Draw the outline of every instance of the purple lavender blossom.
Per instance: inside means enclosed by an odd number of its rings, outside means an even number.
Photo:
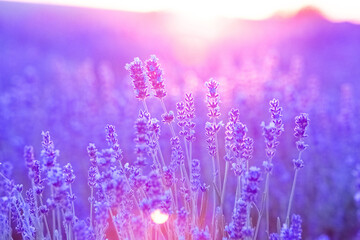
[[[42,143],[43,149],[41,152],[41,154],[43,161],[44,166],[48,169],[54,166],[55,166],[57,157],[59,156],[59,150],[55,150],[54,147],[54,143],[51,141],[49,132],[48,131],[46,132],[42,132],[43,139]]]
[[[110,148],[111,149],[104,149],[100,152],[97,152],[96,155],[96,160],[97,166],[101,167],[105,167],[108,168],[116,162],[114,150]]]
[[[284,130],[284,128],[282,120],[282,108],[279,104],[279,100],[275,99],[274,99],[269,102],[270,107],[269,112],[271,113],[271,117],[272,121],[267,125],[266,126],[264,122],[262,122],[261,126],[263,129],[263,135],[265,139],[266,149],[265,148],[267,159],[263,163],[266,172],[270,173],[271,172],[273,167],[272,160],[275,155],[277,146],[279,145],[278,137],[280,137],[280,136]]]
[[[165,186],[165,187],[169,188],[170,187],[174,184],[175,180],[174,172],[171,169],[171,168],[164,166],[163,169],[163,182]]]
[[[63,168],[63,173],[65,176],[65,182],[68,184],[72,184],[74,182],[75,178],[75,177],[72,166],[70,163],[67,163]]]
[[[155,97],[159,98],[160,99],[164,98],[166,95],[165,87],[164,84],[163,71],[161,68],[159,62],[158,64],[158,59],[155,55],[151,55],[149,59],[145,61],[146,68],[149,81],[151,82],[152,88],[155,92]]]
[[[91,227],[89,226],[88,226],[84,220],[76,220],[74,224],[74,233],[75,235],[78,240],[95,240],[95,235]]]
[[[210,240],[211,238],[209,231],[206,227],[206,229],[202,230],[197,227],[195,227],[192,232],[193,239],[196,240]]]
[[[293,240],[300,240],[302,239],[301,234],[302,236],[302,230],[301,223],[302,225],[302,220],[300,216],[300,215],[293,214],[292,217],[290,230],[292,237]]]
[[[181,101],[176,104],[177,114],[178,123],[177,123],[180,128],[181,128],[185,127],[187,118],[185,108],[185,103]],[[186,135],[186,131],[181,131],[180,134],[181,136],[185,136]]]
[[[90,187],[94,187],[96,184],[96,167],[92,166],[91,165],[88,171],[88,184]]]
[[[247,212],[247,204],[241,199],[239,199],[236,203],[233,213],[231,223],[225,227],[225,231],[229,234],[230,238],[235,239],[243,239],[243,230],[246,224]]]
[[[220,98],[218,92],[218,88],[219,84],[218,82],[211,78],[208,82],[205,83],[206,87],[208,88],[209,92],[207,95],[207,104],[209,112],[208,114],[209,118],[214,119],[218,118],[220,115],[220,106],[219,108]]]
[[[248,203],[254,202],[257,194],[259,190],[260,178],[260,168],[255,167],[253,166],[252,168],[251,166],[246,174],[246,182],[243,191],[243,199]]]
[[[144,68],[143,63],[139,58],[134,58],[134,61],[129,64],[126,64],[125,69],[129,71],[130,72],[130,76],[133,80],[133,83],[136,96],[139,100],[145,100],[149,95],[147,92],[146,77],[146,73]]]
[[[179,137],[175,136],[170,139],[170,143],[172,148],[171,159],[171,167],[175,173],[176,168],[179,166],[182,164],[183,164],[185,157],[184,158],[184,153],[181,147]]]
[[[174,112],[172,111],[167,112],[169,113],[165,113],[161,115],[163,120],[161,121],[164,123],[171,124],[174,120],[175,119]]]
[[[149,145],[151,139],[149,137],[149,126],[150,116],[148,112],[144,111],[140,111],[137,119],[135,123],[135,129],[136,133],[135,144],[136,142],[135,153],[137,154],[137,158],[135,162],[135,165],[140,166],[145,166],[148,164],[147,161],[147,157],[149,153],[150,150]]]
[[[269,102],[270,106],[269,112],[271,113],[272,122],[273,122],[276,128],[276,132],[275,133],[278,138],[284,130],[284,128],[282,118],[282,107],[280,107],[279,102],[279,100],[274,98],[274,99]]]
[[[237,109],[231,109],[231,110],[228,115],[229,115],[229,121],[226,125],[225,130],[225,144],[226,154],[224,157],[225,160],[231,162],[235,161],[235,159],[233,156],[233,151],[235,148],[235,142],[234,135],[235,127],[234,127],[239,118],[239,110]]]
[[[206,133],[205,134],[207,137],[208,148],[208,152],[210,156],[215,156],[217,151],[216,149],[215,134],[219,131],[221,126],[222,126],[222,122],[218,123],[216,123],[206,122],[205,129]]]
[[[87,148],[88,155],[90,159],[90,162],[92,166],[96,166],[96,156],[97,150],[95,144],[91,143],[90,142]]]
[[[306,130],[309,124],[309,121],[308,114],[304,113],[301,113],[300,115],[295,118],[296,128],[295,126],[294,132],[295,130],[294,136],[299,140],[304,138],[308,136],[305,133]]]
[[[191,93],[185,95],[185,104],[186,122],[185,129],[187,133],[186,132],[186,137],[185,137],[188,142],[194,142],[195,140],[195,135],[194,137],[195,131],[195,129],[194,131],[196,125],[193,121],[195,114],[194,99]]]
[[[200,180],[201,171],[200,166],[200,161],[197,159],[193,159],[191,163],[191,171],[192,175],[191,182],[191,190],[194,192],[198,191],[200,188],[201,183]]]
[[[176,222],[177,222],[177,226],[181,235],[183,236],[185,235],[185,231],[187,228],[187,219],[189,214],[184,207],[181,207],[177,212],[178,216]]]
[[[269,239],[270,240],[281,240],[279,234],[275,233],[271,233],[273,234],[270,234]]]
[[[25,146],[24,149],[24,157],[26,165],[30,170],[33,166],[35,160],[33,148],[32,146]]]
[[[283,226],[281,230],[281,235],[280,233],[281,240],[301,240],[302,238],[302,230],[301,226],[302,222],[301,217],[298,215],[293,214],[290,227],[288,227],[285,223]]]
[[[106,139],[108,143],[109,147],[110,147],[114,150],[116,154],[115,159],[116,157],[116,161],[121,162],[123,158],[122,150],[121,150],[118,142],[117,135],[115,128],[113,125],[107,125],[106,128]]]
[[[308,114],[304,113],[301,113],[300,115],[295,118],[296,127],[295,127],[294,131],[295,131],[294,135],[297,140],[296,143],[297,148],[299,152],[299,156],[298,159],[293,159],[294,167],[296,169],[300,169],[304,167],[304,163],[302,159],[301,158],[301,153],[309,146],[304,142],[303,138],[307,137],[306,132],[306,130],[309,124],[309,121]]]

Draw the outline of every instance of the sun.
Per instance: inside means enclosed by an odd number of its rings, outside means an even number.
[[[168,220],[169,216],[168,214],[162,212],[161,210],[157,209],[158,210],[154,210],[151,214],[151,218],[154,223],[158,224],[162,224],[166,222]]]

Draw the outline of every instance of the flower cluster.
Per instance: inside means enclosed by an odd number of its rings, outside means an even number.
[[[307,137],[306,132],[306,130],[309,124],[309,120],[308,115],[309,114],[303,113],[301,114],[295,118],[295,122],[296,126],[294,130],[294,135],[297,140],[296,143],[297,148],[299,152],[299,156],[298,159],[293,159],[294,167],[295,169],[299,169],[303,167],[304,167],[304,163],[301,157],[301,153],[309,146],[304,142],[304,138]]]
[[[150,95],[147,93],[146,74],[143,64],[143,63],[139,58],[135,58],[134,61],[129,64],[126,64],[125,69],[128,70],[133,81],[134,88],[136,96],[139,100],[143,100]]]
[[[152,87],[155,92],[155,97],[161,99],[166,96],[165,85],[164,87],[163,71],[160,66],[158,62],[158,58],[154,55],[151,55],[149,60],[145,61],[145,62],[147,73],[148,78],[151,83]]]
[[[245,180],[246,178],[242,197],[245,202],[250,203],[255,201],[257,194],[259,190],[260,178],[261,174],[260,173],[260,168],[254,167],[250,167],[246,174],[245,178]]]
[[[263,165],[266,171],[270,173],[271,172],[273,167],[272,160],[275,155],[276,149],[279,143],[278,138],[284,130],[282,119],[282,107],[279,106],[279,100],[275,99],[274,99],[269,102],[270,106],[269,112],[271,113],[271,117],[272,121],[267,125],[266,126],[264,122],[262,122],[261,126],[263,129],[263,135],[265,140],[266,148],[266,152],[267,160],[263,161]]]
[[[215,156],[217,152],[216,145],[216,138],[215,136],[216,134],[220,129],[222,125],[222,122],[218,123],[212,122],[214,123],[208,122],[206,122],[205,129],[205,134],[207,137],[208,149],[209,155],[214,157]]]
[[[301,228],[302,221],[301,217],[299,215],[293,214],[292,217],[292,219],[290,227],[289,227],[284,224],[282,228],[281,227],[281,231],[280,235],[277,233],[273,233],[270,235],[270,239],[273,240],[301,240],[302,238],[302,226]]]
[[[233,213],[231,223],[227,226],[225,228],[226,231],[229,235],[231,239],[244,239],[244,231],[246,228],[247,208],[247,204],[241,199],[239,199],[236,203]]]
[[[219,105],[220,101],[220,97],[218,93],[218,89],[219,83],[213,79],[210,79],[209,81],[205,83],[207,88],[208,88],[207,101],[207,106],[209,111],[208,115],[210,119],[215,119],[219,117],[220,115],[220,107]]]
[[[195,109],[194,96],[190,93],[185,94],[185,101],[176,103],[177,117],[173,111],[166,111],[164,100],[166,94],[163,73],[156,57],[152,55],[144,64],[137,58],[125,67],[130,73],[136,92],[136,98],[143,100],[145,110],[140,110],[134,125],[135,153],[133,157],[122,152],[118,138],[124,136],[117,134],[114,125],[106,125],[105,132],[107,147],[98,149],[93,142],[87,148],[89,162],[87,180],[90,190],[88,219],[80,219],[75,213],[75,205],[76,197],[71,188],[76,178],[72,163],[61,165],[58,160],[59,153],[50,137],[49,132],[43,132],[41,161],[36,160],[33,146],[24,146],[24,160],[29,173],[30,188],[24,191],[23,186],[10,180],[11,167],[6,163],[0,165],[0,239],[11,239],[13,228],[26,240],[45,239],[91,240],[108,238],[133,240],[152,239],[192,239],[197,240],[224,239],[258,239],[264,216],[272,217],[267,208],[269,196],[269,178],[272,166],[272,161],[279,143],[278,139],[284,130],[282,118],[282,110],[277,99],[270,101],[271,122],[267,125],[261,124],[266,144],[266,153],[265,170],[255,166],[249,161],[253,158],[254,141],[250,136],[253,130],[240,121],[240,110],[231,108],[225,130],[225,161],[225,170],[220,162],[222,139],[218,139],[222,124],[219,105],[220,99],[218,91],[219,83],[211,78],[206,84],[208,115],[210,119],[205,125],[207,149],[212,161],[213,168],[212,183],[203,183],[201,166],[208,167],[201,159],[200,151],[195,144]],[[300,216],[292,214],[291,225],[289,220],[296,181],[296,171],[291,192],[286,222],[278,233],[269,234],[269,240],[300,240],[302,233]],[[146,83],[149,80],[156,97],[160,99],[163,112],[163,122],[170,128],[171,136],[165,142],[160,137],[162,124],[155,118],[151,118],[152,109],[147,107],[145,99],[149,96]],[[300,153],[308,146],[303,142],[309,122],[307,114],[302,114],[296,118],[295,135],[299,158],[293,161],[297,170],[303,166]],[[267,177],[263,186],[264,192],[260,205],[259,193],[263,174]],[[231,219],[227,214],[229,206],[233,207]],[[211,187],[212,197],[210,202],[208,191]],[[232,167],[236,175],[228,174]],[[212,208],[212,219],[207,218]],[[177,126],[171,123],[177,118]],[[270,228],[264,225],[267,234]],[[255,208],[258,213],[254,218]],[[179,136],[184,138],[181,142]]]

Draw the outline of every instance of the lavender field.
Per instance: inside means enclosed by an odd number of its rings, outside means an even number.
[[[348,22],[331,22],[315,9],[307,8],[290,17],[277,16],[261,21],[226,19],[204,25],[166,13],[139,13],[20,3],[0,2],[0,239],[78,239],[122,239],[137,240],[186,239],[203,240],[207,239],[334,240],[360,239],[360,122],[358,93],[360,80],[360,25]]]

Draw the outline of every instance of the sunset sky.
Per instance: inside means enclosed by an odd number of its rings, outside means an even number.
[[[306,6],[313,6],[319,9],[329,18],[336,21],[351,21],[360,23],[360,1],[352,0],[345,0],[341,1],[331,0],[254,0],[250,1],[246,0],[224,0],[220,1],[202,0],[183,0],[179,1],[165,0],[86,0],[16,0],[19,2],[26,2],[65,5],[88,7],[141,12],[158,11],[169,11],[181,14],[191,14],[200,18],[210,18],[219,16],[228,17],[236,17],[255,20],[267,18],[277,13],[290,14]]]

